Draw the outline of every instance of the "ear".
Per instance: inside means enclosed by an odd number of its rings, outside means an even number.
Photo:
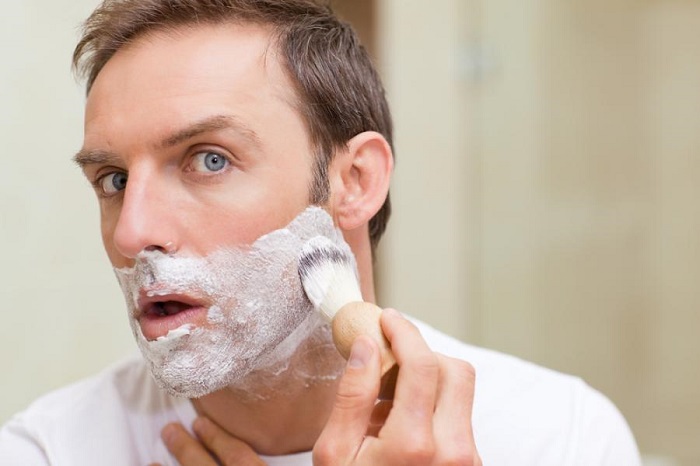
[[[340,151],[335,157],[329,168],[329,178],[331,191],[330,206],[337,225],[344,231],[353,230],[367,223],[376,214],[383,204],[388,194],[393,164],[393,157],[391,149],[385,138],[380,133],[370,131],[361,133],[351,139],[347,144],[345,151]]]

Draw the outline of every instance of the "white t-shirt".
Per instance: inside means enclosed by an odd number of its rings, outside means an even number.
[[[641,462],[634,439],[623,417],[606,398],[577,378],[548,370],[506,355],[464,344],[417,322],[426,340],[435,351],[469,361],[476,369],[477,378],[473,415],[475,439],[484,464],[491,466],[639,466]],[[189,400],[172,397],[158,388],[140,357],[134,357],[90,378],[46,395],[9,421],[0,431],[0,466],[48,465],[63,466],[101,465],[106,466],[145,465],[157,461],[165,466],[177,464],[160,439],[160,431],[166,423],[177,421],[189,428],[197,415]],[[270,466],[308,466],[312,464],[311,453],[263,458]]]

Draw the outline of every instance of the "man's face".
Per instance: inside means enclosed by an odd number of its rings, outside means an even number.
[[[86,109],[84,146],[78,157],[88,178],[96,187],[100,202],[102,238],[110,260],[115,268],[131,267],[139,253],[145,250],[158,250],[192,256],[204,256],[221,247],[250,244],[262,235],[285,225],[308,206],[313,156],[305,125],[293,105],[295,98],[292,84],[284,73],[266,29],[251,25],[183,27],[174,32],[152,34],[141,38],[117,52],[100,72],[89,95]],[[140,325],[146,338],[152,340],[166,334],[175,325],[145,326]],[[206,314],[189,316],[195,325],[206,326]]]

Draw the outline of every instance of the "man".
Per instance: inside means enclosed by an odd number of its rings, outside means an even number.
[[[307,0],[107,0],[90,18],[73,58],[88,80],[84,144],[76,159],[98,195],[104,246],[125,292],[131,323],[145,360],[129,360],[93,378],[46,396],[9,422],[0,433],[0,464],[230,464],[349,465],[448,464],[617,465],[639,465],[637,450],[624,420],[607,400],[578,380],[497,354],[464,345],[386,309],[380,322],[400,367],[394,402],[377,402],[380,381],[378,345],[365,336],[356,340],[347,364],[339,358],[327,331],[295,296],[299,286],[288,274],[294,263],[278,258],[295,249],[287,240],[319,233],[332,238],[327,222],[338,228],[356,258],[363,298],[373,302],[372,253],[389,217],[388,187],[393,164],[390,118],[380,81],[352,31],[326,8]]]

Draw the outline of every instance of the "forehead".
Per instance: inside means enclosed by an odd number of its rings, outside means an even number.
[[[179,117],[187,119],[202,119],[211,114],[227,114],[232,108],[253,120],[264,118],[275,107],[282,111],[296,111],[296,97],[293,86],[282,65],[270,29],[261,25],[228,23],[217,25],[184,26],[173,29],[155,31],[139,37],[116,52],[99,73],[88,96],[85,119],[86,131],[106,125],[115,126],[125,119],[149,121],[158,120],[166,125]]]

